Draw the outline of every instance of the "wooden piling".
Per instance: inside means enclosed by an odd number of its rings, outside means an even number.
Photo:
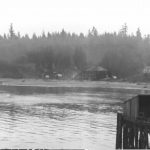
[[[116,147],[117,149],[121,149],[122,147],[122,121],[123,123],[122,118],[122,114],[118,113],[117,114],[117,132],[116,139],[117,143],[116,141]]]

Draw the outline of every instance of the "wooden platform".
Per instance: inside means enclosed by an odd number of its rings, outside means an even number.
[[[149,139],[150,133],[150,122],[142,121],[142,120],[137,121],[133,121],[129,120],[126,118],[120,113],[118,113],[117,116],[117,126],[116,143],[116,149],[149,149],[150,147]]]

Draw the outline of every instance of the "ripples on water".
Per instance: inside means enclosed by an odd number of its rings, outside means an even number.
[[[122,101],[128,97],[127,95],[123,95],[118,93],[88,93],[73,93],[55,94],[33,95],[15,95],[7,93],[0,93],[0,148],[66,148],[85,148],[90,150],[109,149],[115,149],[116,122],[116,112],[122,110]]]

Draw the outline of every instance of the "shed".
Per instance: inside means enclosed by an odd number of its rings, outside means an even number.
[[[150,121],[150,95],[146,95],[142,94],[144,95],[138,95],[124,102],[124,113],[123,111],[124,116],[131,120],[141,120]]]

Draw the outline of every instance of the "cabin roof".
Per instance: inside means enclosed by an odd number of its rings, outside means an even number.
[[[145,66],[144,69],[150,69],[150,66]]]
[[[139,97],[149,96],[150,98],[150,94],[140,94],[138,95],[137,95],[131,98],[124,101],[124,103],[129,102],[127,101],[132,101],[134,98]]]
[[[88,71],[106,71],[108,70],[100,66],[93,66],[85,70]]]

